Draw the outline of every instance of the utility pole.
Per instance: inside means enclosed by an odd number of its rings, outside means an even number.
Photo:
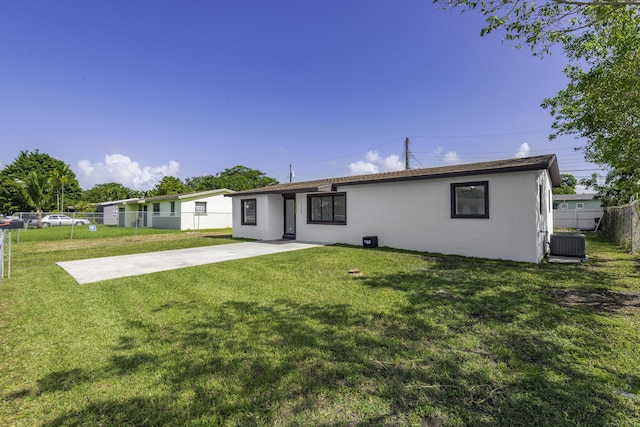
[[[292,168],[292,164],[290,164],[289,179],[289,183],[293,182],[292,181],[293,176],[294,178],[294,173]]]
[[[405,140],[405,169],[408,170],[410,169],[409,158],[410,160],[410,155],[409,146],[410,142],[409,137],[406,137]]]

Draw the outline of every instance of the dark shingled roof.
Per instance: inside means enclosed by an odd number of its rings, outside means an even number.
[[[556,154],[540,156],[446,166],[440,167],[413,169],[391,172],[334,178],[310,181],[288,183],[248,190],[239,191],[226,195],[231,197],[258,194],[265,194],[274,193],[279,194],[324,191],[335,190],[337,186],[379,183],[383,182],[416,180],[463,176],[538,170],[549,170],[553,186],[561,186],[561,181]]]

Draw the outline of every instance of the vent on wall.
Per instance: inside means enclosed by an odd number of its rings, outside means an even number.
[[[550,256],[574,257],[585,258],[586,256],[586,240],[584,234],[550,234]]]

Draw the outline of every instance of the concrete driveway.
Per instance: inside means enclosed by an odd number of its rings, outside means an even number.
[[[111,279],[145,274],[181,268],[277,253],[317,247],[326,245],[326,243],[315,243],[291,241],[263,241],[259,242],[246,242],[212,246],[126,255],[59,262],[55,263],[65,270],[80,284],[84,284]]]

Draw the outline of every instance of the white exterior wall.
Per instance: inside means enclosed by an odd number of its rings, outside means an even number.
[[[296,194],[296,240],[362,245],[363,236],[377,236],[379,245],[402,249],[527,262],[539,262],[546,252],[548,236],[553,230],[550,177],[547,171],[519,172],[449,178],[353,185],[338,187],[337,193],[346,193],[347,225],[307,224],[307,193]],[[234,220],[232,236],[262,240],[280,239],[283,234],[284,223],[282,194],[252,195],[233,197]],[[489,181],[489,218],[451,218],[451,183],[464,183],[476,181]],[[241,199],[257,199],[257,226],[241,226]],[[542,185],[542,212],[540,208],[540,185]]]
[[[552,204],[553,206],[552,193],[552,187],[550,177],[547,171],[537,171],[536,174],[536,225],[537,234],[536,236],[538,261],[546,254],[549,246],[550,234],[553,233],[554,222]]]
[[[118,225],[118,205],[112,204],[114,205],[105,205],[103,208],[103,225]]]
[[[147,206],[147,211],[146,215],[147,221],[146,227],[152,227],[171,229],[190,230],[230,228],[233,222],[232,213],[232,200],[219,193],[219,195],[207,197],[200,197],[192,199],[183,199],[163,200],[156,202],[148,202],[141,206]],[[129,204],[124,205],[127,210],[127,219],[125,226],[134,226],[133,221],[135,217],[134,211],[138,209],[138,205]],[[195,215],[195,206],[196,202],[206,202],[207,215]],[[159,215],[154,215],[153,208],[154,203],[158,203],[160,208]],[[171,201],[175,202],[175,213],[171,216]],[[143,226],[144,218],[141,218],[139,226]]]
[[[176,215],[180,215],[181,219],[181,230],[214,229],[227,228],[231,227],[233,222],[232,215],[232,199],[221,194],[215,196],[199,198],[191,200],[184,200],[176,201]],[[196,202],[206,202],[207,215],[194,215]],[[171,208],[167,202],[167,212]]]
[[[233,199],[233,228],[232,237],[245,238],[260,240],[274,240],[282,238],[284,231],[284,200],[282,195],[278,194],[268,194],[266,195],[248,195],[244,197],[237,196],[228,199]],[[241,199],[256,199],[256,208],[257,218],[256,225],[241,225],[242,213]],[[300,220],[296,214],[296,220],[299,224]]]
[[[503,174],[470,176],[453,179],[422,180],[368,185],[346,186],[342,188],[347,194],[347,225],[330,225],[306,224],[306,194],[297,196],[302,208],[297,211],[297,239],[362,245],[362,236],[378,235],[378,245],[413,250],[529,262],[539,262],[544,253],[544,239],[540,238],[538,230],[543,221],[538,209],[538,171]],[[489,181],[489,219],[451,218],[451,183],[464,183],[474,181]],[[548,214],[544,221],[552,216]]]

